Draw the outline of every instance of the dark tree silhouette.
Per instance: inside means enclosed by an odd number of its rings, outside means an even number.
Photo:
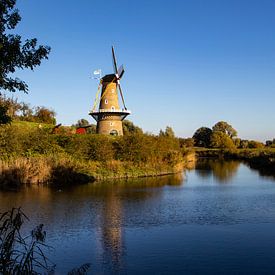
[[[7,90],[12,92],[19,91],[28,92],[28,85],[19,78],[10,76],[18,69],[23,69],[28,68],[32,70],[36,67],[40,65],[42,60],[47,59],[51,48],[47,46],[37,45],[37,38],[28,39],[23,42],[21,36],[17,34],[11,34],[11,30],[15,29],[16,25],[20,22],[21,18],[19,11],[15,8],[16,0],[1,0],[0,3],[0,90]]]
[[[206,127],[199,127],[201,128],[197,129],[193,136],[194,142],[195,142],[195,146],[204,147],[209,147],[210,145],[210,139],[212,134],[212,130],[210,128]]]

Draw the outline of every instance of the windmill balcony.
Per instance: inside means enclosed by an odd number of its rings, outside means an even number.
[[[131,112],[130,110],[120,109],[101,109],[97,110],[93,110],[92,109],[91,114],[96,113],[120,113],[130,114]]]

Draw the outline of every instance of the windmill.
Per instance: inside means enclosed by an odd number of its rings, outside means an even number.
[[[114,73],[106,75],[100,79],[100,81],[97,92],[96,97],[92,110],[89,114],[97,121],[97,133],[101,134],[116,135],[123,135],[122,121],[131,113],[126,107],[120,81],[125,71],[122,64],[118,69],[117,64],[114,48],[112,45],[112,57],[113,61]],[[119,105],[119,100],[118,89],[120,95],[123,106],[122,110]],[[100,99],[99,96],[100,90],[101,92]]]

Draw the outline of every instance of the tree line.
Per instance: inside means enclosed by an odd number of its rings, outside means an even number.
[[[275,145],[275,140],[271,141],[267,141],[266,144],[258,141],[242,139],[237,137],[237,131],[228,123],[224,121],[219,121],[211,128],[205,127],[201,127],[196,130],[192,138],[195,146],[200,147],[210,148],[229,149],[234,149],[238,148],[242,149],[253,148],[262,148],[266,146],[271,147]]]
[[[56,123],[56,115],[55,111],[44,106],[39,106],[31,107],[30,104],[24,102],[20,102],[15,98],[11,97],[11,98],[4,96],[0,96],[0,124],[6,124],[10,123],[15,120],[16,121],[25,121],[32,122],[45,123],[55,125]]]

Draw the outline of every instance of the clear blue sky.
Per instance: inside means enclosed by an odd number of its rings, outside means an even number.
[[[15,31],[27,38],[37,37],[40,43],[50,45],[52,49],[49,59],[33,72],[23,71],[16,74],[28,82],[30,89],[29,95],[20,96],[21,99],[34,105],[42,105],[53,108],[57,113],[58,122],[69,125],[84,117],[94,123],[93,119],[87,115],[94,101],[97,86],[97,82],[89,77],[94,70],[100,68],[107,74],[112,72],[111,53],[111,45],[115,44],[118,62],[124,64],[126,71],[122,81],[127,106],[133,113],[128,118],[148,132],[156,133],[168,125],[172,126],[178,136],[186,137],[192,136],[195,130],[202,126],[212,127],[216,122],[223,120],[228,122],[237,129],[241,138],[265,140],[275,138],[275,0],[141,0],[137,1],[125,0],[81,0],[77,1],[67,0],[18,0],[18,6],[23,20]]]

